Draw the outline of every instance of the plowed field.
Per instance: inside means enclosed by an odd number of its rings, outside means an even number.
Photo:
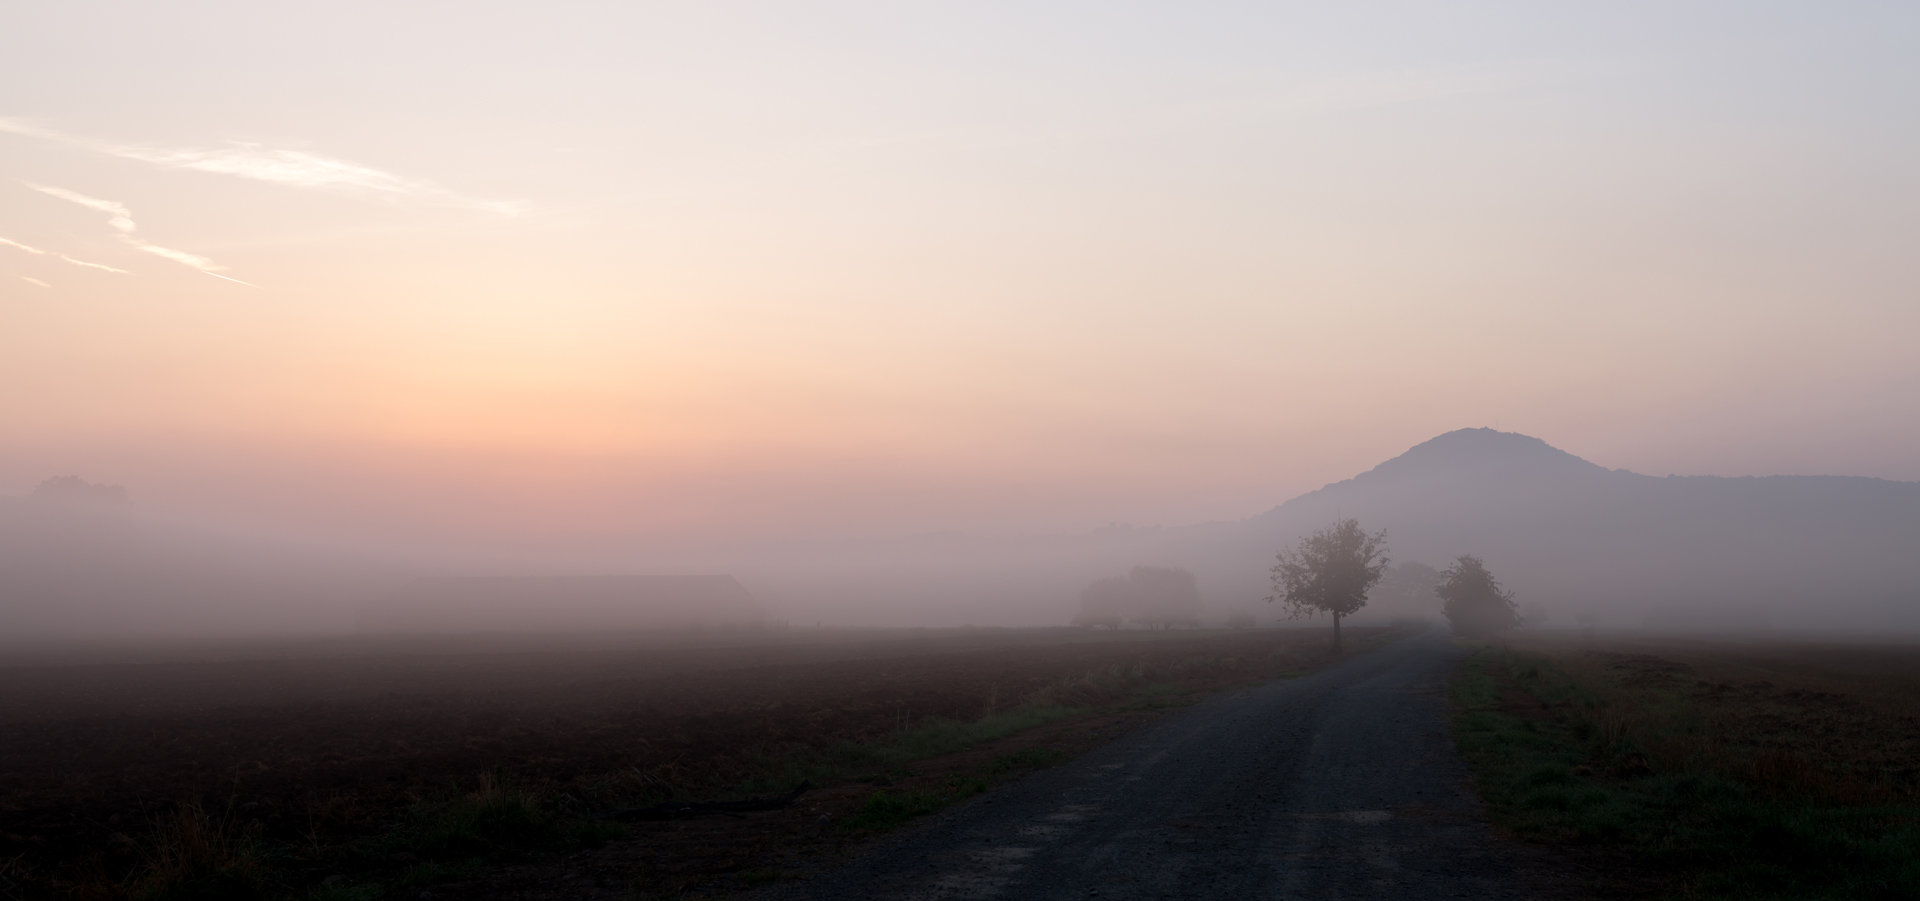
[[[771,755],[873,739],[929,718],[970,721],[1068,679],[1110,667],[1172,668],[1197,659],[1257,661],[1259,666],[1213,676],[1218,684],[1315,665],[1325,653],[1325,630],[1167,633],[981,630],[522,639],[344,639],[195,648],[125,648],[13,663],[0,671],[0,861],[0,890],[113,894],[139,866],[154,825],[185,803],[197,804],[264,847],[280,848],[274,885],[299,893],[303,863],[316,881],[326,873],[326,849],[380,832],[427,796],[470,788],[484,776],[586,807],[614,773],[698,795],[736,785]],[[704,841],[709,858],[727,842],[725,826]],[[678,887],[700,881],[697,872],[662,875]],[[737,868],[751,862],[727,859],[702,867]]]

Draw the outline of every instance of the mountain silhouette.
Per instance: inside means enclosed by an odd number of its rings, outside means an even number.
[[[1220,593],[1251,599],[1265,595],[1264,566],[1253,563],[1256,551],[1272,552],[1339,518],[1355,517],[1369,530],[1385,529],[1395,560],[1443,565],[1459,554],[1476,554],[1524,600],[1537,600],[1566,613],[1595,612],[1617,624],[1761,624],[1862,628],[1877,622],[1920,628],[1920,569],[1912,565],[1920,546],[1920,483],[1834,476],[1658,477],[1604,468],[1529,436],[1486,429],[1463,429],[1438,436],[1353,478],[1310,491],[1246,521],[1197,527],[1166,550],[1202,568]]]
[[[1331,485],[1303,497],[1352,484],[1377,484],[1396,480],[1479,474],[1505,478],[1526,477],[1571,478],[1585,476],[1603,476],[1611,471],[1529,436],[1482,428],[1455,430],[1430,439],[1352,479]]]

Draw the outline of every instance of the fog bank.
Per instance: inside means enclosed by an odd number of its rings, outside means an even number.
[[[308,632],[641,628],[735,628],[772,622],[844,626],[1059,625],[1073,620],[1084,587],[1142,566],[1178,567],[1196,574],[1206,623],[1243,611],[1274,624],[1266,571],[1276,551],[1339,517],[1357,517],[1368,530],[1386,530],[1394,562],[1443,566],[1460,553],[1481,556],[1538,620],[1567,625],[1577,616],[1598,617],[1605,627],[1709,631],[1920,631],[1920,573],[1909,564],[1920,541],[1920,484],[1855,477],[1655,477],[1601,467],[1527,436],[1474,428],[1447,433],[1371,469],[1239,521],[1150,528],[1116,526],[1079,534],[1004,537],[941,533],[876,540],[846,540],[655,554],[643,549],[568,558],[332,545],[227,529],[160,515],[83,482],[59,483],[30,497],[0,498],[0,625],[13,639]],[[1438,616],[1439,600],[1386,585],[1361,617]]]

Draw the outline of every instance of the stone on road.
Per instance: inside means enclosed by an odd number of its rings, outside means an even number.
[[[1221,695],[1175,713],[1067,764],[1014,783],[877,844],[842,867],[764,892],[768,898],[985,899],[1492,899],[1541,897],[1542,857],[1495,836],[1486,824],[1449,736],[1444,683],[1463,652],[1437,633],[1427,633],[1366,653],[1302,678]]]

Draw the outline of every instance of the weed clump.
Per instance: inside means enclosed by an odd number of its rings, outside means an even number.
[[[206,899],[210,901],[245,901],[265,896],[268,863],[255,836],[235,823],[229,811],[213,817],[197,804],[182,804],[156,824],[132,880],[130,895],[148,901],[171,901],[175,899]]]
[[[440,796],[416,803],[399,826],[373,849],[388,859],[398,855],[437,862],[522,856],[528,853],[594,846],[624,835],[627,829],[619,824],[577,817],[497,772],[481,776],[475,789],[465,793],[451,788]]]

